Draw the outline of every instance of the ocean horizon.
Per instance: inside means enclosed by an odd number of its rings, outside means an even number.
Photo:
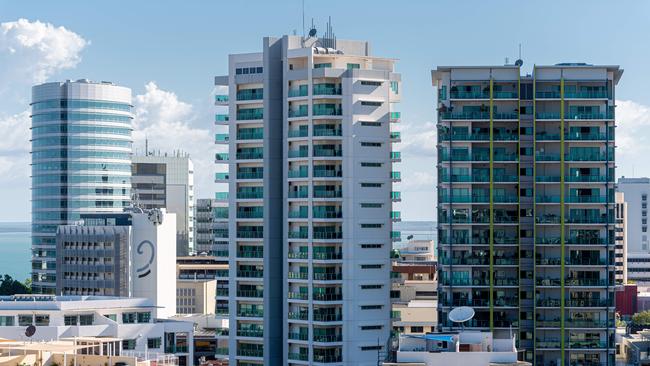
[[[0,275],[8,274],[17,280],[24,281],[30,277],[31,268],[30,237],[31,235],[29,222],[0,222]]]

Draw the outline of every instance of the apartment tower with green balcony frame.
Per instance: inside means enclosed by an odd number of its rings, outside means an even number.
[[[449,311],[457,306],[472,306],[477,314],[465,327],[493,331],[496,337],[516,332],[520,358],[538,365],[614,365],[615,207],[614,111],[616,86],[623,72],[618,66],[599,66],[583,64],[559,64],[550,66],[534,66],[531,74],[522,75],[520,65],[439,67],[431,73],[438,94],[437,149],[437,194],[440,330],[451,330],[460,326],[447,320]]]

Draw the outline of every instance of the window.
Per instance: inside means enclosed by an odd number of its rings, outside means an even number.
[[[257,73],[263,73],[263,67],[257,67],[256,70]]]
[[[14,317],[12,316],[0,316],[0,326],[14,326]]]
[[[378,249],[383,247],[383,244],[361,244],[361,248],[364,249]]]
[[[384,266],[381,264],[367,264],[365,265],[361,265],[361,268],[364,269],[380,269]]]
[[[76,317],[78,316],[65,315],[64,318],[64,325],[69,326],[73,326],[77,325],[78,318]]]
[[[423,327],[421,326],[411,326],[410,328],[412,333],[423,333],[424,331]]]
[[[383,207],[383,203],[362,203],[360,204],[362,208],[379,208]]]
[[[242,74],[242,69],[240,68],[236,68],[236,75],[238,75]]]
[[[134,339],[130,339],[128,340],[123,340],[122,343],[122,349],[125,350],[134,350],[136,346],[136,340]]]
[[[371,325],[367,326],[361,326],[361,330],[380,330],[384,327],[381,325]]]
[[[368,285],[361,285],[361,289],[380,289],[384,286],[381,284],[372,284]]]
[[[381,310],[383,307],[383,305],[362,305],[361,308],[361,310]]]
[[[364,106],[370,106],[377,107],[382,105],[382,102],[374,101],[361,101],[361,105]]]
[[[149,323],[151,319],[151,313],[149,312],[141,312],[137,313],[137,319],[138,323]]]
[[[147,338],[147,347],[151,349],[151,348],[156,349],[161,347],[161,338],[159,337],[155,338]]]
[[[382,123],[378,122],[362,121],[361,124],[363,126],[374,127],[378,127],[382,125],[380,124]]]
[[[381,86],[383,82],[379,81],[362,80],[360,81],[361,85],[366,86]]]
[[[375,351],[383,349],[383,346],[377,345],[373,346],[362,346],[361,349],[363,351]]]
[[[368,188],[378,188],[382,187],[383,183],[361,183],[361,187]]]
[[[85,314],[79,316],[79,325],[83,325],[81,326],[88,325],[92,325],[93,323],[94,316],[91,314]]]
[[[384,163],[376,162],[361,162],[361,166],[364,167],[381,167],[383,164]]]
[[[381,147],[382,145],[382,143],[380,142],[361,142],[361,146],[366,147]]]
[[[332,64],[330,63],[317,63],[319,64],[314,64],[314,68],[316,69],[321,68],[331,68],[332,66]]]
[[[383,226],[383,224],[381,223],[364,223],[366,224],[361,224],[361,228],[382,228]]]
[[[396,81],[391,81],[390,84],[391,89],[395,94],[399,94],[399,83]]]
[[[137,315],[136,313],[122,313],[122,323],[127,324],[132,324],[136,323]]]
[[[360,64],[352,63],[348,63],[347,65],[347,69],[349,70],[354,69],[360,69]]]
[[[49,326],[49,315],[45,314],[36,314],[34,317],[35,321],[34,322],[35,325],[40,326]]]

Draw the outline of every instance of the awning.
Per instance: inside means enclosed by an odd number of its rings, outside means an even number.
[[[453,342],[453,336],[451,335],[442,335],[426,334],[424,335],[405,335],[405,336],[413,338],[417,338],[421,339],[439,341]]]

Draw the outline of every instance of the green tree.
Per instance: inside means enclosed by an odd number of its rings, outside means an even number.
[[[19,281],[15,280],[9,275],[5,274],[0,280],[0,295],[26,294],[31,293],[31,289],[27,286]]]
[[[632,316],[632,320],[635,325],[650,325],[650,311],[642,311],[644,312],[637,313]]]

